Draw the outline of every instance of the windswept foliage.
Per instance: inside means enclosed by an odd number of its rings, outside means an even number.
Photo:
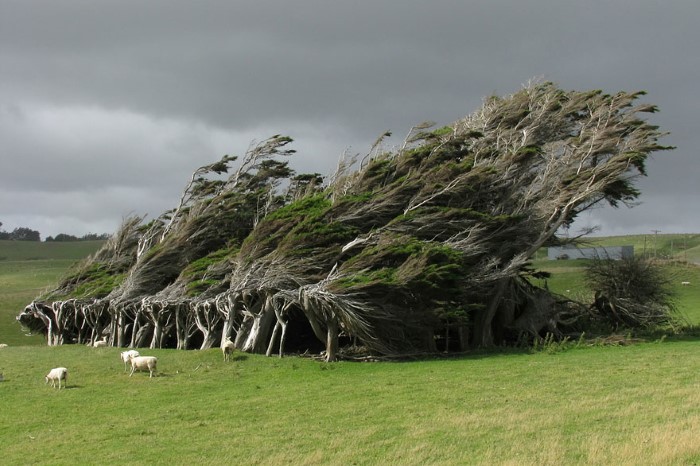
[[[433,130],[428,122],[412,128],[398,151],[383,152],[381,141],[391,133],[384,133],[357,167],[356,159],[341,159],[336,172],[325,185],[318,174],[296,175],[281,158],[292,154],[287,137],[275,136],[250,148],[235,172],[226,179],[212,177],[228,173],[233,157],[196,169],[176,209],[137,229],[127,221],[128,233],[120,232],[116,237],[139,237],[126,260],[113,245],[100,252],[83,270],[100,270],[92,276],[105,284],[104,274],[123,274],[110,292],[93,296],[109,310],[110,320],[105,330],[113,344],[192,346],[208,347],[231,336],[240,350],[263,352],[310,349],[314,337],[325,347],[327,360],[335,359],[340,348],[353,345],[378,354],[403,354],[498,344],[523,332],[535,333],[555,325],[571,309],[544,290],[534,288],[527,279],[530,259],[540,247],[559,242],[556,232],[592,206],[604,202],[614,206],[631,203],[639,194],[634,180],[645,173],[645,159],[652,153],[670,148],[657,143],[664,134],[639,116],[657,110],[654,106],[635,103],[644,94],[565,91],[550,83],[534,83],[509,96],[488,98],[479,110],[449,126]],[[71,298],[85,278],[80,274],[41,299]]]
[[[591,289],[595,291],[595,300],[592,307],[595,317],[616,331],[620,328],[627,329],[647,328],[652,329],[662,325],[672,325],[680,322],[676,312],[676,302],[671,279],[661,266],[650,259],[640,258],[624,258],[620,260],[614,260],[607,258],[599,258],[591,261],[586,270],[586,278]]]

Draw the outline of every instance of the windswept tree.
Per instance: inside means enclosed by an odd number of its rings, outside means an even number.
[[[205,348],[230,336],[239,350],[283,354],[295,331],[309,334],[321,343],[329,361],[336,357],[342,344],[360,346],[375,354],[402,354],[494,345],[517,338],[519,332],[537,333],[573,316],[567,303],[532,285],[530,261],[539,248],[560,242],[555,233],[592,206],[630,204],[639,196],[634,181],[644,175],[647,156],[669,148],[657,142],[664,134],[641,117],[657,108],[636,102],[644,94],[565,91],[550,83],[532,83],[511,96],[487,98],[479,111],[438,130],[428,122],[412,128],[397,151],[385,151],[382,142],[390,133],[383,133],[365,157],[343,158],[326,185],[319,174],[296,175],[287,167],[289,137],[275,136],[251,147],[235,172],[226,179],[209,177],[228,173],[231,156],[195,171],[176,208],[137,230],[138,240],[125,273],[110,291],[96,297],[109,308],[111,342]],[[77,289],[87,289],[82,275],[59,287],[63,299],[72,297]],[[117,263],[106,250],[90,266],[105,271],[105,264]]]
[[[615,260],[608,258],[598,258],[591,260],[586,269],[586,281],[595,294],[595,299],[591,307],[594,317],[603,325],[617,332],[620,328],[629,330],[652,329],[662,326],[671,326],[682,321],[678,312],[672,278],[659,263],[647,258],[632,257]]]

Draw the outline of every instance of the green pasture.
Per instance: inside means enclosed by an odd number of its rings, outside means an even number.
[[[89,255],[96,251],[105,242],[103,241],[50,242],[16,241],[0,240],[0,263],[16,261],[67,260],[73,262]]]
[[[650,234],[642,235],[633,235],[606,237],[591,237],[584,242],[580,247],[603,246],[624,246],[629,245],[634,246],[635,254],[640,255],[640,254],[661,259],[673,259],[700,264],[700,234],[655,234],[650,231]]]
[[[12,345],[22,345],[41,344],[45,341],[39,336],[27,337],[14,318],[24,307],[45,290],[56,284],[69,267],[81,259],[96,251],[104,241],[56,242],[8,241],[0,240],[0,342]]]
[[[0,369],[6,381],[0,383],[0,457],[5,465],[46,464],[258,464],[262,465],[323,464],[559,465],[566,464],[666,465],[697,464],[700,460],[700,355],[698,341],[658,341],[622,347],[583,346],[553,353],[512,352],[495,354],[476,353],[453,359],[392,363],[324,363],[300,357],[275,358],[235,353],[232,362],[224,363],[220,351],[142,350],[159,358],[159,375],[151,380],[145,372],[128,377],[119,358],[120,348],[95,348],[73,345],[58,347],[11,347],[0,349]],[[68,388],[60,391],[44,384],[44,374],[57,365],[69,368]]]

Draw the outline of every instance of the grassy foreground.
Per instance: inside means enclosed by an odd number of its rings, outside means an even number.
[[[574,348],[554,354],[540,353],[476,354],[458,359],[397,363],[324,363],[302,358],[277,358],[235,353],[234,361],[224,364],[219,350],[199,351],[153,350],[142,352],[159,356],[160,376],[149,380],[147,372],[128,377],[120,361],[118,348],[58,347],[12,347],[0,349],[0,365],[6,380],[0,383],[0,456],[4,465],[45,464],[213,464],[224,461],[239,464],[498,464],[526,465],[597,464],[663,465],[696,464],[700,461],[700,349],[697,341],[667,341],[623,347]],[[44,384],[43,376],[53,366],[69,367],[68,389],[59,391]]]

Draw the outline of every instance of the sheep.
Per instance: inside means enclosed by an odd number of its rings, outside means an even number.
[[[141,356],[139,352],[135,350],[129,350],[120,353],[121,358],[124,363],[124,367],[125,367],[124,371],[126,372],[131,357],[136,357]]]
[[[688,281],[682,281],[681,284],[683,286],[689,286],[690,284],[690,282]]]
[[[225,362],[230,360],[230,356],[232,353],[234,349],[234,344],[228,337],[221,347],[223,354],[224,360]]]
[[[56,382],[58,382],[58,389],[61,390],[61,380],[65,381],[64,382],[64,388],[67,388],[67,378],[68,370],[64,367],[52,368],[49,373],[45,377],[45,383],[47,384],[51,381],[51,386],[55,388],[56,386]]]
[[[8,347],[8,344],[2,343],[1,345],[0,343],[0,348],[3,348]]]
[[[148,369],[150,374],[149,378],[153,377],[153,375],[156,370],[157,358],[152,356],[132,356],[130,358],[131,366],[131,370],[130,375],[131,377],[136,370],[143,370]]]
[[[107,347],[107,342],[106,338],[101,339],[103,340],[96,341],[93,343],[93,347],[97,348],[100,347]]]

